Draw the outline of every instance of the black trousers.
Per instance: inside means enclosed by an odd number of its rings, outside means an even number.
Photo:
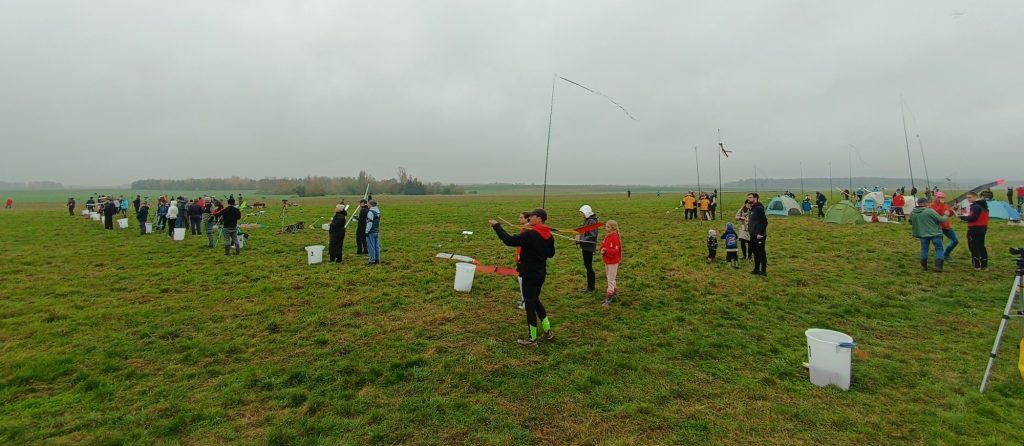
[[[201,235],[201,226],[202,216],[189,216],[189,220],[191,232],[192,235]]]
[[[595,289],[595,285],[596,279],[595,272],[593,267],[593,263],[594,251],[581,250],[582,254],[583,264],[586,270],[587,284],[587,290],[591,290]]]
[[[357,254],[367,254],[368,252],[366,240],[365,228],[361,230],[357,228],[356,235]]]
[[[74,210],[75,210],[74,206],[69,206],[69,215],[74,216]]]
[[[147,220],[145,219],[139,219],[138,221],[140,229],[140,235],[145,235],[146,233],[146,226]]]
[[[988,264],[988,259],[987,250],[985,246],[985,237],[988,229],[984,227],[969,227],[967,233],[968,246],[972,257],[972,263],[975,268],[987,268]]]
[[[753,271],[764,273],[766,272],[767,261],[766,256],[765,245],[766,239],[763,238],[759,240],[751,240],[751,250],[753,254],[754,263],[754,267]]]
[[[739,239],[741,251],[742,251],[743,259],[747,259],[751,258],[752,250],[752,248],[749,253],[748,250],[748,246],[749,242],[748,241],[743,239]]]
[[[328,246],[329,262],[342,262],[342,251],[345,235],[341,234],[340,236],[331,236],[329,242]]]
[[[104,228],[107,229],[113,229],[113,215],[104,215]]]
[[[530,327],[538,327],[538,320],[542,320],[547,317],[546,311],[540,300],[540,295],[541,289],[545,280],[545,274],[538,277],[532,277],[526,276],[522,277],[522,292],[525,304],[527,322]]]
[[[825,205],[818,205],[818,217],[824,217],[825,215],[823,211],[823,206]]]
[[[173,233],[174,229],[176,226],[176,218],[167,218],[166,220],[167,222],[168,234],[173,237]]]

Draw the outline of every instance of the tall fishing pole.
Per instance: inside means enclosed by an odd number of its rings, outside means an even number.
[[[753,179],[754,185],[754,192],[756,193],[758,192],[757,185],[757,180],[756,171],[757,173],[756,164],[754,167]]]
[[[606,95],[596,90],[587,87],[579,83],[553,73],[552,88],[549,113],[549,121],[545,160],[545,164],[544,179],[542,195],[542,209],[546,204],[546,191],[550,149],[550,144],[553,116],[553,110],[555,87],[558,79],[560,79],[577,86],[589,92],[603,97],[621,109],[630,119],[635,121],[636,119],[630,112],[621,105]]]
[[[848,161],[849,173],[848,171],[849,177],[849,188],[848,190],[849,194],[853,194],[852,177],[852,151],[848,150]],[[856,147],[851,144],[848,144],[849,148],[855,149]],[[849,199],[853,197],[851,196],[846,198]]]
[[[914,182],[914,177],[912,169],[911,157],[910,153],[909,144],[909,139],[906,127],[905,115],[904,106],[904,102],[902,94],[900,95],[901,103],[901,114],[903,125],[903,129],[905,137],[905,142],[908,161],[908,167],[910,175],[910,178],[912,189],[916,189]]]
[[[694,146],[694,150],[696,162],[695,164],[696,166],[697,181],[698,191],[698,197],[702,194],[701,189],[699,162],[698,146]]]
[[[545,159],[544,176],[542,198],[542,204],[541,209],[545,208],[546,202],[546,190],[548,174],[548,170],[550,147],[551,134],[553,114],[553,110],[555,87],[557,77],[557,73],[553,73],[549,114],[549,123],[547,135],[547,139]]]
[[[722,155],[728,156],[728,154],[724,148],[721,137],[721,130],[717,128],[719,149],[718,156],[718,175],[719,183],[718,194],[722,196],[716,196],[716,201],[720,201],[723,195],[724,197],[724,192],[722,180]],[[719,210],[719,219],[723,219],[724,206],[718,206]]]
[[[828,162],[829,181],[829,185],[830,185],[829,189],[830,191],[829,200],[832,201],[834,200],[833,195],[834,190],[832,172],[831,161]]]
[[[925,156],[922,142],[919,134],[915,134],[919,145],[920,150],[925,171],[926,177],[927,186],[929,190],[931,189],[930,178],[928,171],[927,164]]]
[[[801,192],[800,196],[805,196],[804,185],[803,176],[802,165],[802,161],[799,162],[800,180]]]

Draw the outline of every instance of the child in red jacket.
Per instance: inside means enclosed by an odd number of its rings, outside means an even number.
[[[602,306],[607,308],[612,301],[617,297],[617,291],[616,280],[619,264],[621,260],[621,245],[618,225],[615,220],[608,220],[605,225],[606,235],[602,243],[600,250],[605,265],[607,282],[606,297]]]

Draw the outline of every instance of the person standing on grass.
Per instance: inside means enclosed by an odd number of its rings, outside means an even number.
[[[139,224],[140,230],[140,235],[146,235],[146,224],[148,219],[149,211],[149,206],[148,202],[142,202],[140,207],[136,211],[136,216]]]
[[[683,197],[684,217],[685,220],[696,218],[696,199],[692,191]]]
[[[818,218],[824,218],[825,214],[823,209],[827,201],[825,195],[820,192],[816,192],[816,201],[815,203],[818,209]]]
[[[707,194],[701,194],[701,197],[699,201],[700,216],[700,220],[710,220],[709,213],[710,201],[708,198]]]
[[[717,206],[718,205],[717,201],[718,195],[717,189],[715,189],[709,197],[709,207],[710,219],[712,220],[716,219],[715,215]]]
[[[737,234],[744,261],[752,259],[752,248],[749,249],[750,235],[748,227],[749,203],[745,202],[737,212],[735,218],[739,223],[737,230]]]
[[[118,208],[115,204],[113,200],[108,200],[105,205],[103,210],[104,214],[104,225],[105,229],[113,229],[113,220],[115,216],[118,212]]]
[[[606,290],[606,297],[601,306],[607,308],[617,297],[617,274],[621,260],[621,243],[619,233],[619,227],[617,221],[613,220],[609,220],[605,223],[606,235],[601,245],[600,251],[602,255],[602,260],[605,266],[607,283]]]
[[[583,265],[586,271],[586,288],[581,292],[586,293],[594,293],[596,284],[596,275],[593,266],[593,257],[597,247],[598,234],[598,230],[595,229],[581,234],[576,234],[577,245],[581,250]],[[589,205],[583,205],[579,210],[583,217],[583,221],[581,226],[588,226],[598,223],[598,218]]]
[[[521,235],[529,229],[529,222],[530,212],[520,212],[518,219],[518,223],[522,228],[519,235]],[[522,275],[518,273],[517,278],[520,291],[520,299],[517,308],[521,310],[525,310],[525,300],[523,296],[523,284]],[[514,265],[517,271],[519,266],[521,256],[522,246],[516,247],[514,261]]]
[[[368,204],[370,208],[367,213],[366,230],[366,241],[368,252],[368,265],[375,265],[379,264],[380,258],[380,245],[379,234],[381,215],[380,211],[375,200],[370,200]]]
[[[357,255],[361,255],[368,254],[366,243],[366,229],[367,217],[369,210],[367,200],[361,199],[359,202],[359,206],[355,220],[357,221],[356,236]]]
[[[158,218],[154,230],[162,231],[167,223],[166,216],[168,210],[168,206],[162,199],[158,200],[157,216]]]
[[[134,208],[135,213],[138,214],[142,202],[140,194],[139,196],[138,194],[134,200],[133,200],[132,204]]]
[[[1019,185],[1016,190],[1017,196],[1017,204],[1018,212],[1020,212],[1024,206],[1024,185]]]
[[[929,201],[926,197],[916,201],[916,205],[910,216],[910,221],[913,237],[920,239],[921,246],[920,257],[920,263],[923,271],[928,271],[928,253],[930,244],[935,246],[935,272],[943,272],[944,254],[941,224],[947,221],[948,217],[941,216],[933,209],[928,207]]]
[[[69,213],[70,216],[74,216],[74,211],[76,206],[76,202],[74,197],[69,197],[67,204],[68,209]]]
[[[328,246],[329,262],[342,263],[342,251],[345,235],[345,226],[347,218],[347,213],[343,202],[335,206],[335,213],[329,225],[329,242]]]
[[[225,255],[230,255],[230,247],[235,246],[235,255],[240,254],[240,245],[238,239],[238,221],[242,218],[240,210],[236,207],[234,198],[229,198],[227,202],[228,206],[215,214],[219,216],[221,220],[224,233],[224,247]]]
[[[169,200],[169,204],[167,208],[166,215],[166,219],[168,231],[168,235],[173,238],[173,233],[176,226],[179,210],[176,200]]]
[[[516,340],[522,346],[536,346],[538,342],[538,319],[547,341],[554,338],[550,320],[540,299],[541,290],[546,278],[546,260],[555,256],[555,247],[551,229],[545,225],[547,214],[543,209],[535,209],[530,214],[528,227],[521,234],[513,236],[506,233],[499,223],[493,219],[488,222],[503,243],[508,246],[522,247],[520,261],[517,268],[522,279],[522,291],[526,306],[526,314],[528,329],[528,338]]]
[[[707,258],[707,263],[711,264],[715,261],[718,245],[718,239],[717,232],[713,229],[709,229],[708,234],[706,241],[707,251],[708,251]]]
[[[950,240],[949,244],[944,248],[943,261],[951,261],[951,254],[953,250],[958,244],[958,240],[956,232],[951,227],[952,220],[948,220],[939,225],[943,235]],[[952,217],[954,213],[945,202],[945,193],[937,190],[934,194],[934,198],[930,207],[939,215],[945,217]]]
[[[122,195],[120,201],[120,210],[122,214],[122,217],[127,217],[127,211],[129,207],[129,203]]]
[[[766,234],[768,223],[763,204],[759,200],[759,193],[749,193],[746,198],[750,208],[748,216],[748,228],[751,238],[751,248],[754,261],[754,268],[750,273],[756,275],[766,276],[766,268],[767,260],[765,244],[766,244]]]
[[[981,195],[970,191],[967,195],[967,199],[970,204],[970,210],[968,216],[961,216],[960,218],[968,223],[968,229],[967,234],[968,246],[972,256],[972,262],[975,269],[984,270],[988,270],[988,261],[987,250],[985,246],[985,239],[989,217],[989,211],[986,199]]]
[[[1007,187],[1006,195],[1007,199],[1007,203],[1012,206],[1013,204],[1013,191],[1012,187]]]
[[[216,223],[216,220],[213,214],[214,208],[214,201],[209,197],[205,197],[203,205],[202,222],[208,241],[208,247],[212,249],[215,245],[215,241],[213,233],[213,229]],[[219,210],[223,207],[218,203],[217,209]]]
[[[726,227],[725,231],[721,237],[725,241],[726,259],[726,263],[732,265],[734,269],[738,269],[738,236],[733,225],[730,221]]]
[[[201,235],[201,226],[203,211],[202,207],[198,203],[198,199],[190,199],[187,209],[187,213],[191,235]]]

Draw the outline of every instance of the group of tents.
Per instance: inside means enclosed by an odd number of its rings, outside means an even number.
[[[870,221],[870,215],[873,211],[882,214],[887,213],[891,207],[891,201],[885,198],[884,193],[877,191],[872,191],[864,195],[859,205],[848,200],[841,201],[830,206],[825,213],[824,221],[829,223],[844,224],[860,224]],[[794,216],[802,214],[799,203],[793,198],[783,195],[772,199],[765,208],[765,213],[770,216]],[[994,200],[988,200],[989,218],[993,220],[1020,221],[1021,215],[1015,207],[1008,203]],[[911,196],[905,197],[904,214],[909,216],[917,201]],[[969,209],[969,203],[965,199],[959,203],[962,209]]]

